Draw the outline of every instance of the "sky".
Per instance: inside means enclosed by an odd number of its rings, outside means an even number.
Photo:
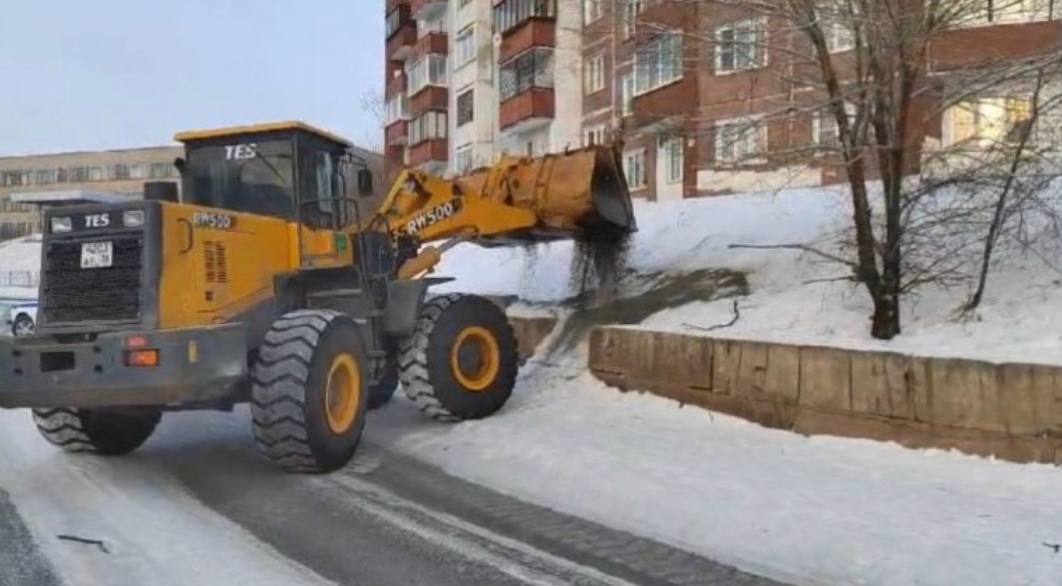
[[[361,145],[377,148],[383,139],[378,119],[362,105],[366,96],[382,95],[384,52],[384,0],[38,0],[5,2],[0,29],[0,156],[161,145],[170,143],[178,131],[248,123],[297,119],[327,128]]]

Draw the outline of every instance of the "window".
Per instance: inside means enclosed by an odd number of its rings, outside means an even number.
[[[130,165],[130,179],[146,179],[148,176],[148,169],[147,165],[141,163]]]
[[[989,24],[1023,22],[1046,20],[1062,16],[1058,0],[972,0],[966,9],[967,13],[962,20],[967,24]]]
[[[400,5],[386,15],[386,38],[389,39],[405,24],[410,20],[408,15],[409,7],[404,5]]]
[[[632,190],[646,188],[645,149],[641,149],[634,151],[629,151],[624,153],[623,164],[624,173],[628,183],[628,187]]]
[[[822,30],[824,34],[827,48],[831,53],[844,52],[854,48],[854,35],[852,29],[845,23],[833,21],[822,23]]]
[[[175,172],[175,169],[173,165],[168,163],[152,163],[150,170],[150,178],[155,179],[168,178],[174,176]]]
[[[19,186],[23,185],[23,175],[21,171],[5,171],[0,174],[0,183],[4,186]]]
[[[474,24],[463,29],[458,33],[455,41],[456,49],[456,63],[455,67],[460,67],[474,60],[476,55],[475,36]]]
[[[637,25],[637,16],[642,13],[644,9],[645,0],[623,0],[622,24],[623,38],[626,39],[633,37],[636,31]]]
[[[589,95],[605,89],[605,69],[604,54],[600,53],[586,59],[584,73],[584,95]]]
[[[603,0],[583,0],[583,7],[584,25],[590,24],[599,19],[603,16]]]
[[[104,180],[105,175],[102,167],[97,166],[93,166],[88,168],[88,181],[100,181]]]
[[[836,148],[840,147],[839,131],[836,118],[832,110],[827,109],[816,113],[813,122],[813,139],[815,144],[822,147]],[[853,120],[856,114],[854,104],[846,103],[845,108],[849,121]]]
[[[734,23],[716,29],[716,74],[722,73],[753,69],[766,66],[767,57],[764,45],[765,37],[763,22],[758,19],[753,19]]]
[[[598,124],[584,128],[584,146],[599,145],[605,144],[607,128],[606,124]]]
[[[660,150],[663,155],[663,162],[666,181],[669,183],[675,183],[682,182],[684,177],[684,156],[683,139],[680,136],[660,139]]]
[[[34,182],[38,185],[44,185],[56,183],[57,179],[57,171],[54,169],[38,169],[35,173]]]
[[[553,88],[553,49],[542,47],[535,47],[510,60],[501,66],[499,84],[500,101],[506,101],[533,88]]]
[[[412,121],[410,128],[410,144],[415,145],[429,140],[444,139],[447,137],[447,113],[444,111],[429,111]]]
[[[635,87],[637,96],[654,90],[681,79],[683,74],[682,36],[678,33],[666,33],[639,49],[635,55]]]
[[[428,54],[412,64],[407,66],[408,95],[413,95],[430,85],[445,86],[447,82],[447,71],[446,56],[437,54]]]
[[[622,115],[625,117],[633,114],[633,100],[635,93],[635,74],[634,76],[634,72],[623,74],[621,84]]]
[[[742,119],[717,123],[715,131],[715,162],[723,164],[732,164],[752,159],[766,151],[767,135],[766,126],[756,119]]]
[[[466,144],[456,148],[455,154],[454,171],[458,174],[462,174],[467,173],[473,169],[473,144]]]
[[[388,99],[385,105],[385,126],[389,126],[394,123],[401,120],[408,120],[410,116],[409,102],[408,97],[404,94],[398,94]]]
[[[1030,131],[1029,125],[1033,123],[1031,98],[1024,96],[1008,96],[1006,97],[989,97],[970,100],[948,108],[945,113],[944,144],[950,146],[965,143],[975,146],[987,147],[999,144],[1018,144],[1026,132]],[[1055,143],[1054,131],[1051,124],[1042,122],[1032,129],[1031,141],[1049,146]]]
[[[530,18],[556,18],[556,0],[504,0],[494,7],[494,31],[504,34],[521,25]]]
[[[115,164],[111,170],[111,180],[126,180],[130,179],[130,170],[128,165],[124,164]]]
[[[472,121],[474,117],[474,93],[473,89],[469,89],[458,95],[456,102],[456,109],[457,111],[456,126],[460,127]]]

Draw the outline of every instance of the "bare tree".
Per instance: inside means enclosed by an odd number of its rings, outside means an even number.
[[[729,31],[724,37],[714,28],[686,31],[687,36],[717,52],[724,49],[728,59],[766,68],[790,89],[786,97],[757,110],[755,119],[745,125],[714,125],[717,156],[739,165],[745,159],[768,159],[779,165],[795,162],[837,166],[849,188],[852,213],[850,245],[838,254],[802,243],[781,245],[811,252],[848,267],[852,279],[864,287],[872,301],[871,335],[887,340],[901,333],[901,297],[927,283],[949,286],[975,280],[977,284],[967,307],[975,307],[983,295],[993,252],[1010,218],[1020,217],[1022,206],[1032,205],[1043,186],[1049,148],[1040,143],[1040,119],[1061,105],[1062,43],[996,63],[967,62],[934,53],[955,30],[1000,15],[1051,19],[1054,0],[783,0],[689,0],[707,14],[718,11],[759,24],[760,30]],[[975,131],[969,140],[945,140],[926,134],[927,122],[984,100],[1005,100],[1020,94],[1017,116],[1006,110],[987,141]],[[777,127],[814,116],[821,135],[817,141],[758,148],[748,146],[761,139],[765,125]],[[971,270],[972,252],[980,250],[978,270]],[[771,54],[769,67],[761,56]]]

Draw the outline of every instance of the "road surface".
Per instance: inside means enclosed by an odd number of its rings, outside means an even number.
[[[448,475],[431,466],[391,452],[372,442],[372,424],[352,464],[335,474],[302,477],[279,472],[255,454],[245,410],[231,414],[195,413],[167,415],[155,436],[140,451],[121,459],[66,455],[38,438],[27,411],[0,412],[0,544],[0,584],[307,584],[334,583],[367,585],[673,584],[766,585],[778,584],[652,541],[528,504]]]

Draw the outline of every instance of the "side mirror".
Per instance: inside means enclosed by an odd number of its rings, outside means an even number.
[[[183,177],[187,169],[187,164],[185,159],[181,157],[177,157],[174,161],[174,166]]]
[[[359,194],[363,197],[368,197],[374,195],[373,180],[372,172],[368,169],[364,168],[357,171],[357,182]]]

